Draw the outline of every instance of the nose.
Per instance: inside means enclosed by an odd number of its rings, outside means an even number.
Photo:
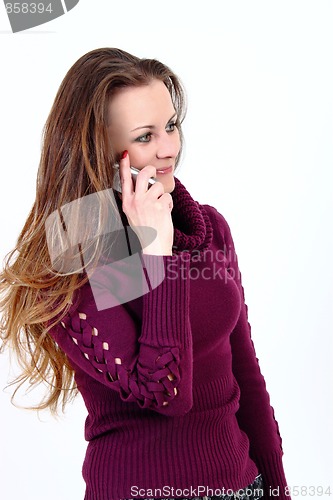
[[[160,135],[157,142],[156,157],[160,159],[167,158],[174,158],[178,155],[180,148],[180,139],[178,130],[176,128],[172,133],[165,131]]]

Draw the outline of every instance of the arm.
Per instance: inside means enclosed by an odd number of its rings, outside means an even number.
[[[189,319],[189,279],[185,278],[189,271],[189,259],[184,260],[179,256],[164,256],[144,255],[143,259],[151,282],[164,264],[165,277],[158,286],[142,296],[142,319],[132,311],[130,302],[100,311],[97,310],[89,283],[85,284],[79,291],[79,297],[67,314],[50,332],[69,358],[90,376],[119,393],[122,400],[126,402],[135,402],[142,408],[148,408],[168,416],[183,415],[192,407],[192,338]]]
[[[223,231],[223,243],[228,259],[228,273],[238,286],[241,298],[241,309],[238,321],[231,334],[230,339],[232,354],[232,368],[241,392],[239,409],[236,415],[240,428],[247,434],[250,444],[250,454],[263,476],[266,496],[268,497],[270,489],[278,488],[279,495],[273,497],[280,499],[290,498],[285,495],[286,480],[282,463],[283,449],[278,423],[275,419],[274,410],[270,404],[270,398],[266,388],[265,380],[261,373],[259,363],[251,336],[251,327],[248,321],[248,312],[235,248],[229,225],[221,214],[215,211],[216,220]]]

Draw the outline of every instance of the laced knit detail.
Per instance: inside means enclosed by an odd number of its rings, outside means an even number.
[[[142,353],[132,371],[122,365],[122,360],[108,343],[99,339],[99,331],[91,325],[85,313],[74,310],[66,315],[61,322],[61,326],[71,335],[73,342],[81,349],[82,354],[97,371],[104,374],[104,380],[107,385],[113,385],[115,389],[119,391],[123,401],[135,401],[143,408],[157,408],[168,405],[171,400],[177,395],[177,387],[180,380],[179,367],[179,349],[175,347],[171,348],[160,348],[156,352],[154,365],[150,367],[144,352]],[[142,345],[142,350],[154,348]]]

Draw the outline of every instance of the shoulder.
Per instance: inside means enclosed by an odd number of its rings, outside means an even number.
[[[214,207],[208,204],[202,204],[201,206],[207,214],[213,227],[214,233],[219,232],[223,237],[228,239],[231,235],[230,227],[225,217]]]
[[[238,263],[238,259],[233,238],[229,224],[225,217],[214,207],[207,204],[200,205],[205,211],[211,222],[213,229],[213,240],[212,245],[214,245],[218,248],[221,249],[227,259],[228,263],[228,269],[236,266],[237,270]]]

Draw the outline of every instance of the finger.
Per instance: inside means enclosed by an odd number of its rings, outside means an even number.
[[[127,151],[124,151],[123,155],[119,163],[120,167],[119,170],[122,193],[124,197],[133,194],[133,184],[130,169],[130,161],[129,156]]]
[[[164,194],[164,188],[163,184],[159,181],[157,181],[152,184],[148,183],[147,185],[146,192],[148,188],[148,196],[151,196],[158,199]],[[149,177],[148,179],[147,183],[149,181]]]
[[[159,198],[159,202],[160,201],[165,205],[171,210],[173,209],[173,199],[170,193],[165,193]]]
[[[147,166],[143,168],[142,168],[139,173],[136,180],[136,185],[135,189],[136,193],[145,193],[148,189],[148,181],[150,177],[156,177],[156,168],[152,166]],[[155,184],[152,185],[155,186]],[[160,184],[162,183],[157,183]],[[163,191],[164,193],[164,188]]]

